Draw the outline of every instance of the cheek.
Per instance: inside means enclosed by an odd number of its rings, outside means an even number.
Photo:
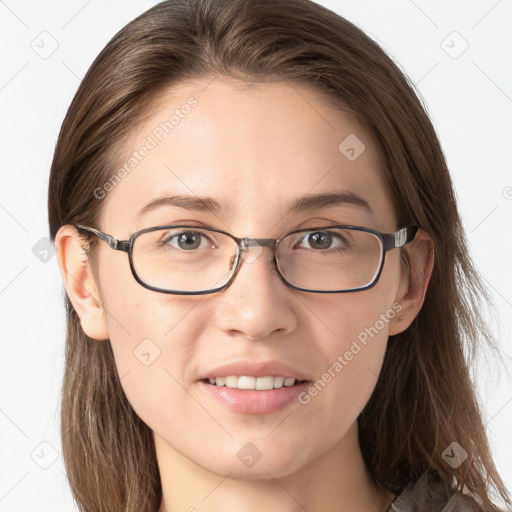
[[[190,397],[186,388],[187,373],[192,355],[197,349],[196,344],[200,331],[204,329],[204,320],[208,315],[200,314],[197,307],[197,299],[177,299],[147,291],[151,296],[144,297],[139,294],[135,297],[115,300],[110,302],[114,318],[109,320],[110,341],[115,358],[115,362],[122,386],[127,398],[137,415],[155,432],[165,432],[171,437],[186,438],[186,431],[179,430],[186,424],[181,419],[185,417],[192,418],[198,415],[197,405]]]
[[[143,367],[165,367],[182,379],[189,355],[195,350],[195,344],[209,317],[206,313],[201,314],[198,298],[177,298],[170,295],[159,294],[141,287],[130,295],[111,297],[107,300],[108,314],[108,327],[111,345],[115,356],[119,374],[122,375],[131,370],[135,371]]]
[[[317,348],[321,353],[320,361],[322,370],[313,384],[301,398],[301,402],[309,407],[313,415],[328,416],[331,424],[336,426],[333,430],[333,435],[342,435],[357,418],[373,392],[381,369],[387,345],[389,322],[399,314],[402,305],[393,301],[397,284],[396,271],[383,272],[377,285],[370,290],[343,295],[334,301],[329,298],[316,304],[314,309],[330,333],[318,342]]]
[[[129,401],[137,413],[145,422],[148,418],[148,412],[161,410],[170,400],[170,396],[182,396],[182,389],[178,383],[184,382],[185,372],[191,355],[195,349],[195,343],[209,316],[201,310],[201,297],[182,297],[157,293],[146,289],[136,282],[132,275],[127,260],[124,264],[110,265],[105,261],[103,267],[105,272],[100,277],[103,291],[102,296],[108,328],[110,342],[121,383]]]

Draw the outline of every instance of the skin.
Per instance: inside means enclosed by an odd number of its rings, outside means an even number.
[[[277,510],[340,511],[380,511],[385,511],[394,495],[377,487],[368,476],[358,443],[357,418],[374,390],[389,336],[406,330],[422,306],[433,264],[432,240],[422,230],[407,249],[415,279],[409,284],[400,267],[400,250],[389,251],[379,283],[367,291],[343,294],[314,294],[287,288],[271,265],[269,248],[249,263],[244,262],[236,280],[226,291],[202,296],[165,295],[148,290],[137,284],[130,271],[127,255],[98,242],[96,280],[73,227],[63,225],[56,238],[59,263],[66,288],[86,334],[95,339],[110,340],[124,390],[135,411],[153,431],[164,493],[160,511],[244,511]],[[222,229],[239,236],[276,238],[292,230],[320,225],[352,224],[394,233],[397,228],[393,205],[383,183],[384,168],[376,144],[351,113],[332,110],[320,94],[308,86],[287,82],[248,84],[218,78],[179,85],[159,100],[159,107],[124,146],[124,161],[169,114],[193,96],[199,103],[105,198],[97,228],[124,241],[137,229],[184,220]],[[197,380],[207,369],[229,361],[278,359],[318,380],[365,328],[371,326],[394,305],[401,310],[306,406],[297,401],[269,415],[250,415],[234,412],[201,393]],[[306,194],[348,189],[366,198],[373,210],[372,214],[352,205],[341,205],[288,215],[286,204]],[[218,214],[165,206],[138,217],[139,209],[165,192],[212,197],[229,208]],[[352,162],[337,149],[338,145],[350,134],[356,134],[367,148]],[[148,367],[134,357],[134,350],[148,337],[161,353]],[[263,456],[252,468],[243,465],[236,454],[247,442],[253,443]]]

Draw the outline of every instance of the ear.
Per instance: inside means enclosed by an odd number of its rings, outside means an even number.
[[[430,236],[424,231],[420,229],[412,243],[404,248],[407,252],[410,264],[410,276],[402,275],[400,286],[395,299],[402,307],[395,317],[389,321],[389,335],[395,335],[407,329],[419,312],[424,302],[425,296],[432,272],[434,263],[434,245]]]
[[[67,294],[80,319],[81,326],[85,334],[92,339],[101,340],[109,339],[105,313],[101,305],[98,287],[93,275],[91,266],[88,259],[84,239],[72,225],[64,225],[59,230],[56,236],[55,241],[58,263]]]

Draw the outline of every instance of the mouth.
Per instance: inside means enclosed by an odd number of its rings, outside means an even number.
[[[311,384],[311,380],[299,380],[294,378],[279,376],[267,376],[259,377],[242,375],[238,376],[233,375],[222,377],[211,377],[200,380],[199,384],[206,397],[234,412],[246,415],[266,415],[298,404],[301,395],[306,393]]]
[[[309,373],[304,373],[291,365],[278,360],[259,360],[241,359],[213,367],[208,371],[200,375],[199,386],[205,396],[234,412],[245,414],[262,415],[272,413],[287,407],[291,407],[299,401],[301,394],[307,392],[312,382],[312,378]]]
[[[287,388],[311,382],[307,380],[301,380],[289,377],[279,376],[267,376],[259,377],[243,375],[242,376],[232,375],[231,376],[227,376],[208,378],[203,379],[203,383],[218,387],[224,387],[234,389],[245,390],[268,391],[275,389]]]

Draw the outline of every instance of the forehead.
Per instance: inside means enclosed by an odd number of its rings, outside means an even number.
[[[107,192],[101,219],[102,224],[125,232],[143,227],[144,219],[137,214],[149,203],[166,194],[213,197],[221,209],[215,213],[241,222],[262,223],[268,226],[286,214],[286,207],[306,195],[335,192],[347,192],[363,197],[372,207],[376,228],[384,228],[385,223],[393,223],[393,209],[384,183],[384,169],[377,146],[354,114],[332,108],[325,97],[310,86],[291,81],[247,83],[217,78],[185,83],[168,90],[155,104],[150,116],[141,124],[119,151],[117,168]],[[368,214],[363,220],[372,221]]]

